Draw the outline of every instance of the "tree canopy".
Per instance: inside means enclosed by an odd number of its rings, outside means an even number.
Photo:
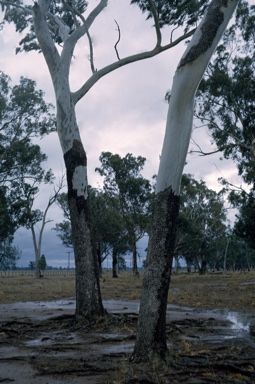
[[[136,157],[129,153],[123,157],[117,154],[113,154],[110,152],[103,152],[100,157],[101,167],[96,169],[99,174],[104,177],[104,191],[108,196],[113,208],[121,215],[124,225],[126,229],[129,246],[133,254],[133,272],[137,275],[137,241],[149,233],[150,225],[150,219],[152,208],[152,187],[150,181],[146,179],[141,175],[146,159],[141,156]]]
[[[184,256],[188,265],[194,264],[201,274],[205,272],[208,265],[213,266],[220,246],[226,235],[226,209],[224,206],[224,197],[222,193],[218,193],[208,188],[204,181],[197,181],[190,175],[184,174],[182,178],[181,194],[180,213],[177,234],[176,249],[176,253]]]
[[[218,151],[222,152],[225,158],[231,158],[236,162],[239,173],[247,184],[253,184],[255,179],[254,123],[255,117],[255,103],[254,99],[255,89],[255,51],[254,47],[255,25],[254,21],[255,15],[255,6],[245,2],[237,9],[236,23],[232,25],[224,35],[223,41],[216,50],[214,57],[208,68],[205,76],[200,85],[197,97],[197,115],[208,127]]]
[[[39,145],[33,142],[33,138],[42,137],[56,129],[55,117],[52,112],[53,108],[51,104],[47,104],[44,100],[42,91],[36,89],[36,83],[32,80],[22,77],[21,76],[19,84],[12,86],[10,77],[0,71],[0,181],[0,241],[3,241],[13,234],[19,226],[26,226],[28,222],[28,216],[27,206],[38,193],[38,186],[42,183],[46,183],[50,182],[53,176],[51,170],[47,171],[43,168],[42,164],[46,161],[47,157],[42,152]],[[38,211],[33,211],[33,220],[38,220]]]

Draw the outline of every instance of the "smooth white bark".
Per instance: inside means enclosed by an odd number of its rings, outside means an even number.
[[[174,77],[168,111],[165,135],[158,174],[156,189],[156,194],[170,187],[176,196],[180,194],[180,189],[181,179],[189,145],[193,122],[194,102],[196,90],[203,76],[207,66],[219,42],[236,7],[238,0],[232,0],[230,1],[213,1],[209,7],[211,15],[207,13],[201,22],[190,42],[181,60]],[[223,17],[222,21],[216,29],[218,29],[214,36],[210,36],[210,31],[204,27],[210,22],[209,18],[213,16],[215,9],[220,3],[225,4],[220,7]],[[207,48],[206,44],[208,39],[212,39],[211,43]],[[203,40],[206,48],[203,52]]]

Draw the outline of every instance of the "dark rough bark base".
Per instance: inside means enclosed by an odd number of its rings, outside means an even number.
[[[96,249],[93,244],[90,221],[88,198],[77,194],[77,190],[73,188],[73,174],[78,166],[87,166],[86,154],[81,142],[76,141],[73,142],[73,147],[65,154],[64,158],[66,166],[67,175],[68,197],[68,201],[70,212],[75,260],[76,274],[76,317],[81,318],[85,317],[88,320],[95,318],[93,317],[103,316],[105,313],[102,302],[99,284],[99,270],[97,258]],[[86,180],[84,180],[84,188],[86,188]]]
[[[131,357],[131,361],[138,362],[152,360],[154,356],[164,358],[167,352],[166,337],[166,315],[167,299],[170,281],[172,262],[175,242],[177,223],[179,211],[179,196],[175,196],[170,188],[156,195],[154,210],[152,227],[149,244],[147,259],[147,268],[144,275],[137,335],[134,351]]]

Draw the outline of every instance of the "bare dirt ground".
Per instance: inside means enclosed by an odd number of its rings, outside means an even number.
[[[164,364],[156,361],[149,366],[130,364],[129,359],[134,345],[138,313],[141,279],[133,279],[129,273],[120,275],[119,279],[112,279],[109,273],[105,273],[101,282],[104,305],[110,315],[105,319],[101,319],[93,324],[75,322],[74,276],[46,276],[38,281],[31,277],[23,276],[0,276],[0,383],[37,384],[83,383],[88,384],[116,384],[201,383],[255,383],[255,291],[255,272],[243,274],[208,274],[204,276],[181,274],[173,277],[169,295],[169,304],[167,314],[167,331],[170,356]]]

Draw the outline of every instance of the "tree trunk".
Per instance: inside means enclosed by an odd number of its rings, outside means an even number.
[[[73,145],[71,149],[65,153],[64,157],[66,168],[68,192],[68,199],[72,229],[72,234],[75,258],[76,276],[76,315],[80,317],[84,316],[88,319],[92,319],[96,316],[104,316],[104,311],[101,298],[99,283],[99,273],[98,264],[95,247],[93,247],[88,202],[87,176],[86,172],[87,166],[87,161],[85,152],[81,142],[77,140],[73,140]]]
[[[201,267],[199,269],[199,274],[201,275],[205,275],[206,271],[206,264],[207,264],[205,259],[203,258],[201,262]]]
[[[40,250],[37,244],[36,236],[33,224],[32,223],[30,228],[32,233],[32,237],[34,249],[35,255],[35,278],[38,279],[41,277],[40,266]]]
[[[139,275],[137,263],[137,249],[135,235],[133,241],[132,253],[133,269],[133,276],[135,277],[139,277]]]
[[[225,249],[224,255],[223,268],[223,272],[226,273],[227,257],[228,251],[230,240],[229,236],[227,239],[227,243]]]
[[[75,261],[76,281],[76,317],[85,317],[90,321],[96,316],[103,316],[105,312],[102,303],[99,282],[98,264],[95,247],[93,246],[90,222],[88,200],[87,160],[85,151],[82,144],[77,123],[73,95],[70,90],[69,83],[69,69],[74,47],[70,42],[66,44],[60,56],[51,37],[46,20],[46,15],[49,3],[39,0],[33,5],[35,32],[50,73],[55,93],[57,112],[57,130],[65,161],[68,193],[68,201],[70,212]]]
[[[152,358],[155,353],[163,358],[167,348],[166,341],[166,311],[168,294],[175,241],[179,208],[179,197],[174,194],[170,189],[168,189],[157,194],[155,200],[153,220],[147,258],[147,267],[144,275],[137,337],[132,359],[135,360],[147,360]]]
[[[103,274],[102,267],[102,261],[101,248],[101,244],[102,243],[98,242],[96,247],[96,251],[98,263],[99,273],[99,278],[102,278],[102,272]]]
[[[118,259],[116,250],[113,247],[112,254],[112,277],[114,278],[118,278],[117,271],[117,269]]]
[[[169,288],[172,262],[174,250],[179,209],[180,184],[189,144],[193,121],[194,101],[196,90],[214,51],[225,29],[238,1],[212,0],[206,14],[192,38],[178,66],[174,79],[169,105],[165,135],[157,180],[155,195],[155,204],[147,257],[147,265],[142,290],[137,336],[133,353],[130,361],[138,362],[151,360],[155,355],[163,359],[167,353],[166,332],[166,319],[167,297]]]

